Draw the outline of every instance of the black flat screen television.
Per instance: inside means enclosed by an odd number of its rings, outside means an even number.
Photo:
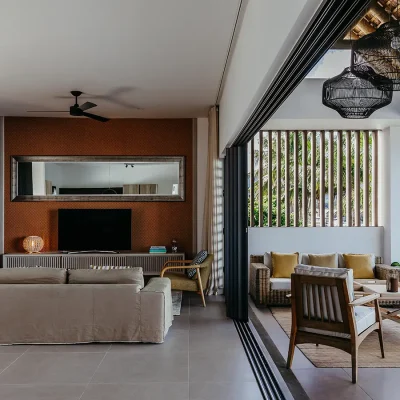
[[[61,251],[89,251],[93,250],[104,251],[122,251],[131,250],[131,209],[58,209],[58,249]]]

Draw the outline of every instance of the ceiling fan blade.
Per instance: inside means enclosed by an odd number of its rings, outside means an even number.
[[[109,121],[109,119],[104,117],[103,117],[93,114],[85,112],[83,112],[82,115],[90,118],[101,122],[105,122]]]
[[[78,107],[83,111],[84,111],[97,106],[97,104],[90,102],[86,102],[80,106]]]
[[[66,113],[70,111],[64,111],[66,110],[60,111],[41,111],[37,110],[33,111],[34,110],[30,110],[25,112],[29,112],[42,113]]]

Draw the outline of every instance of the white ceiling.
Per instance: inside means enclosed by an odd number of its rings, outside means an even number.
[[[86,93],[82,102],[86,99],[99,104],[91,112],[110,117],[162,118],[205,116],[210,105],[214,104],[219,86],[240,0],[55,0],[3,0],[1,5],[0,24],[0,115],[65,117],[69,114],[26,113],[27,110],[67,110],[73,103],[73,98],[58,98],[69,95],[70,90],[80,90]],[[142,108],[137,111],[134,106]]]

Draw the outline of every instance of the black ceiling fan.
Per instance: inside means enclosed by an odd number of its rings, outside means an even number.
[[[83,93],[80,91],[71,91],[71,95],[75,97],[75,103],[72,107],[71,105],[69,111],[26,111],[29,112],[55,112],[53,113],[62,112],[68,112],[72,116],[82,116],[90,118],[101,122],[105,122],[109,121],[109,118],[107,118],[90,113],[87,113],[86,110],[96,107],[97,105],[91,102],[86,102],[79,106],[78,101],[78,97]]]

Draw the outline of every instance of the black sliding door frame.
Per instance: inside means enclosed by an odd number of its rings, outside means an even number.
[[[227,316],[238,321],[248,322],[248,263],[247,222],[247,198],[248,194],[247,171],[247,144],[260,130],[320,59],[361,15],[369,4],[370,0],[325,0],[321,5],[299,39],[297,43],[241,131],[231,148],[226,149],[225,168],[224,231],[225,253],[225,289]],[[260,49],[261,52],[269,49]]]
[[[224,290],[227,306],[227,316],[236,320],[248,322],[248,275],[247,268],[239,267],[247,265],[248,252],[247,225],[248,192],[247,185],[247,146],[236,146],[227,149],[226,154],[224,168],[224,233],[225,231],[224,245],[225,283]]]

